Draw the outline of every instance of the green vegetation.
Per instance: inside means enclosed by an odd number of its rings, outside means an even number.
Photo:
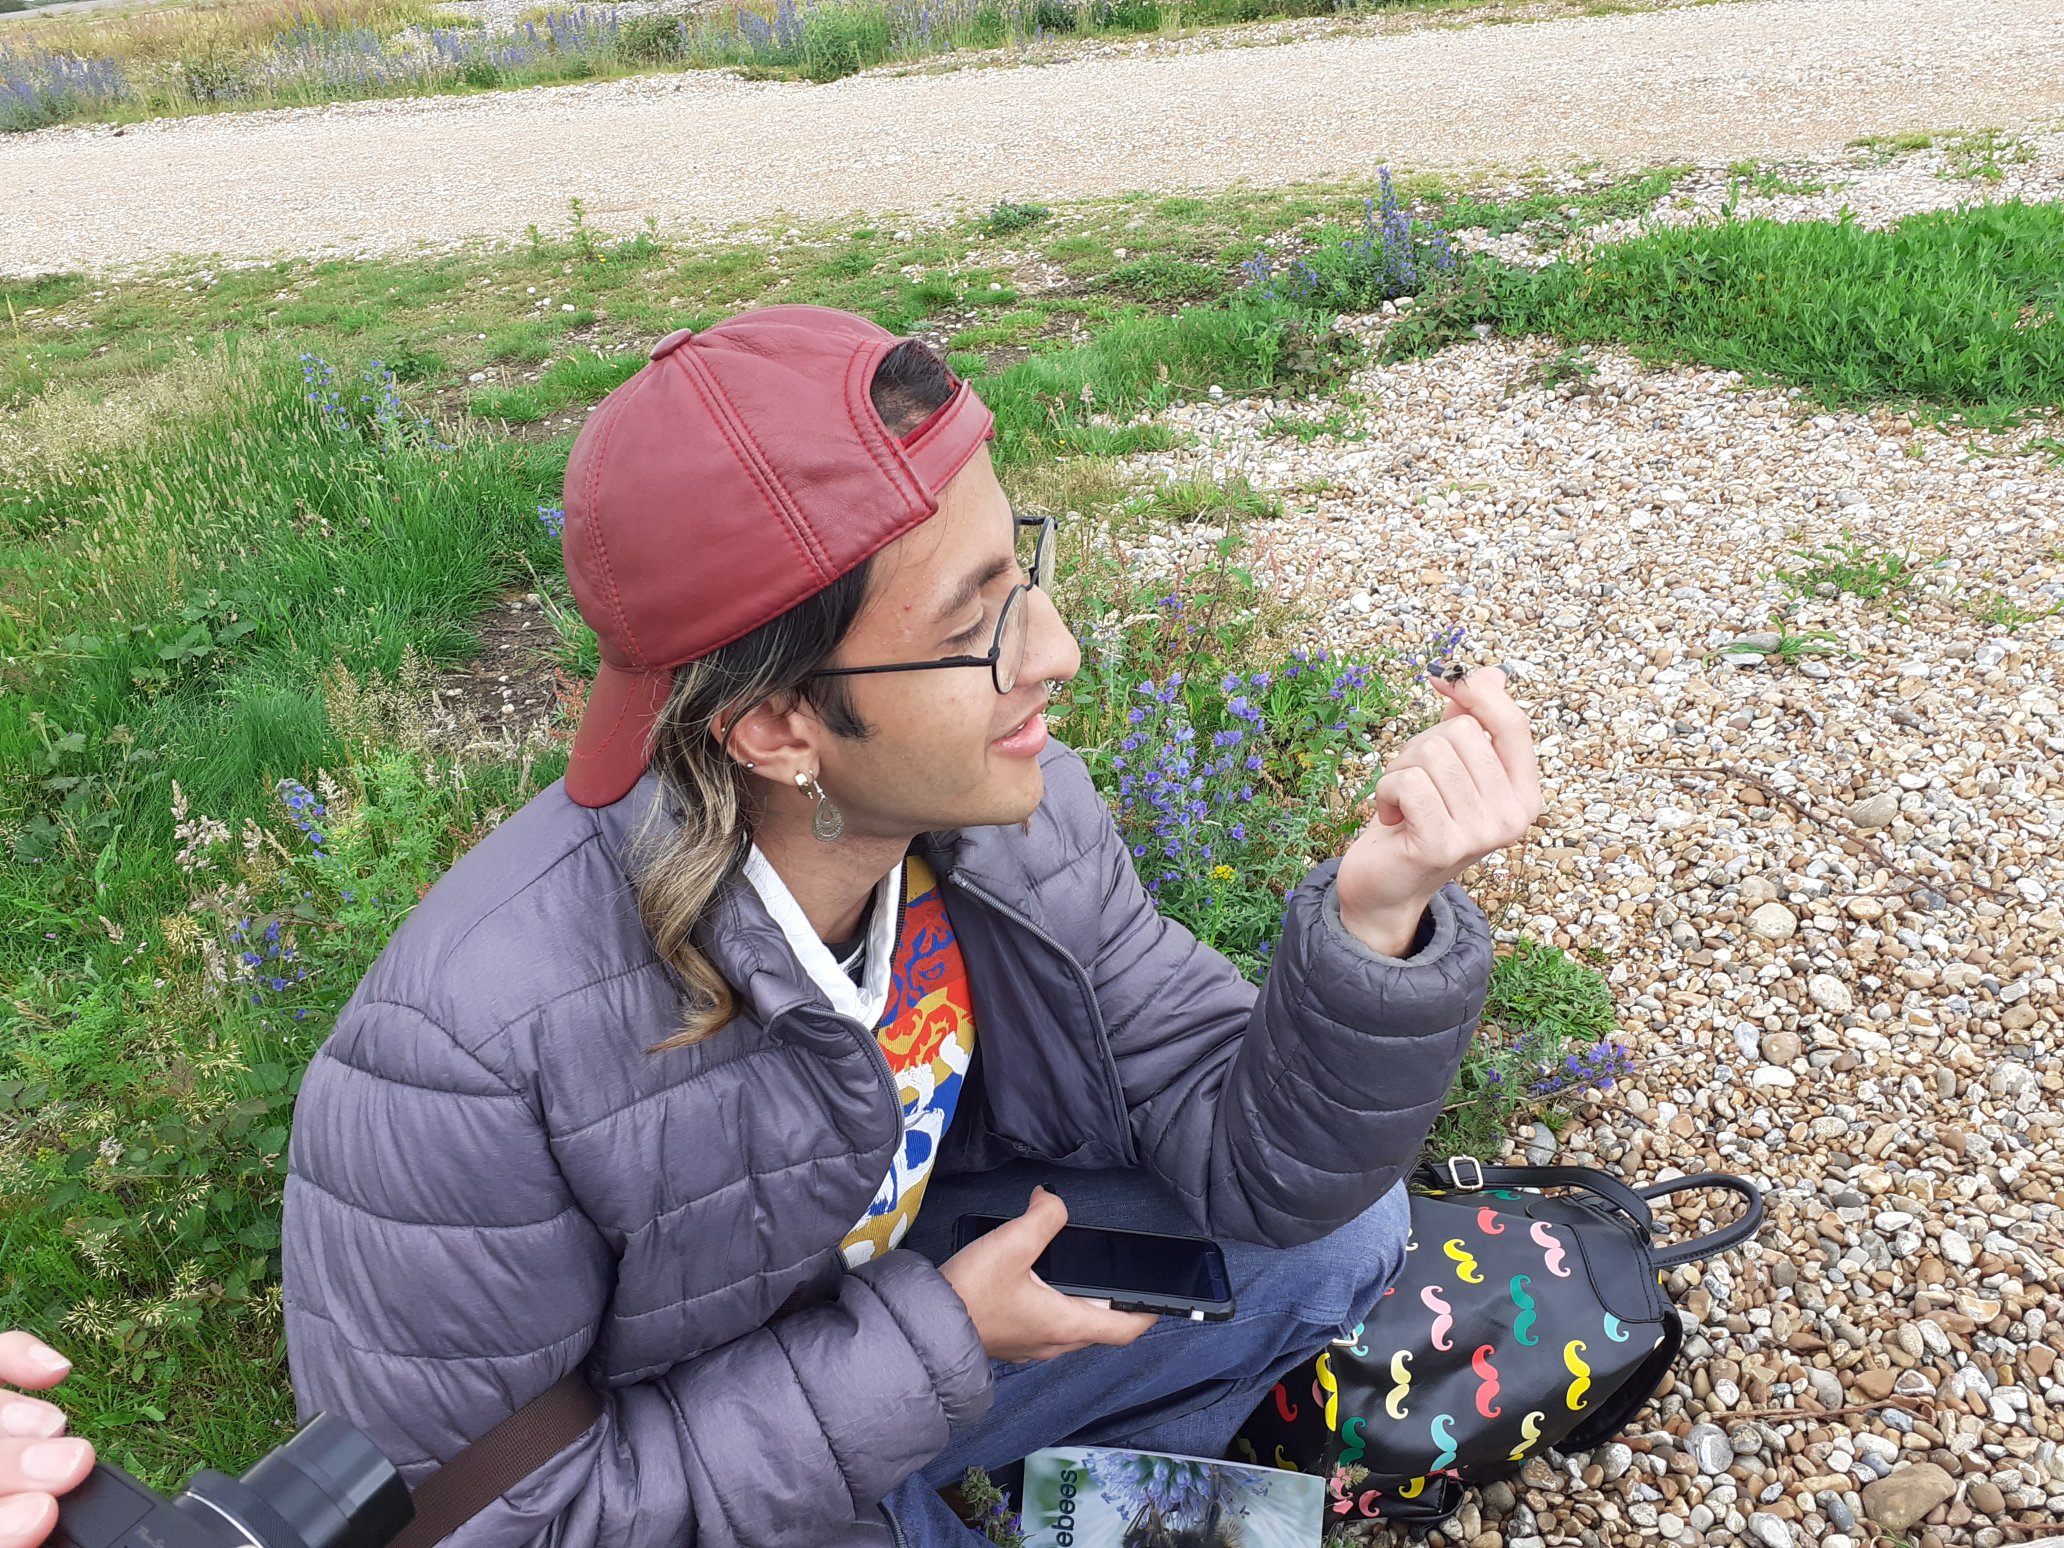
[[[1777,578],[1797,598],[1848,593],[1869,601],[1893,599],[1906,590],[1921,573],[1921,567],[1907,554],[1877,549],[1845,528],[1839,543],[1797,548],[1793,553],[1805,562],[1797,568],[1777,571]]]
[[[1919,132],[1900,132],[1902,133],[1864,136],[1850,142],[1852,148],[1863,151],[1872,165],[1881,165],[1900,156],[1932,148],[1936,142],[1936,135]]]
[[[1942,177],[1998,183],[2004,178],[2006,166],[2032,161],[2034,150],[2025,138],[1994,129],[1983,129],[1948,137],[1941,142],[1945,165]]]
[[[1703,657],[1707,664],[1723,659],[1736,660],[1737,664],[1752,664],[1756,657],[1790,666],[1811,658],[1851,655],[1834,632],[1823,629],[1793,629],[1791,608],[1779,608],[1770,613],[1773,630],[1734,639]]]
[[[979,222],[978,227],[982,234],[990,236],[1006,236],[1026,229],[1046,219],[1052,212],[1048,207],[1030,203],[1003,201],[993,207]]]
[[[2027,625],[2064,613],[2064,599],[2034,606],[2021,603],[2005,592],[1995,589],[1979,597],[1966,600],[1964,605],[1974,618],[2012,633]]]
[[[1636,218],[1649,213],[1692,168],[1673,164],[1634,176],[1610,180],[1577,190],[1545,190],[1510,200],[1489,200],[1472,194],[1429,200],[1429,213],[1448,229],[1478,229],[1495,236],[1524,230],[1549,241],[1607,221]]]
[[[1727,170],[1729,177],[1757,196],[1768,198],[1791,195],[1808,195],[1824,191],[1828,185],[1818,177],[1793,175],[1782,168],[1751,161],[1731,163]]]
[[[1355,417],[1349,409],[1333,409],[1319,418],[1271,413],[1264,424],[1267,434],[1286,437],[1307,445],[1324,438],[1352,441],[1366,439],[1370,431],[1355,423]]]
[[[9,1006],[0,1018],[0,1104],[10,1109],[0,1160],[9,1274],[0,1310],[73,1346],[90,1372],[67,1402],[108,1454],[165,1481],[205,1458],[244,1463],[283,1435],[291,1417],[278,1382],[277,1198],[287,1118],[299,1067],[385,936],[492,806],[516,801],[554,775],[549,760],[459,761],[401,733],[435,713],[414,652],[450,661],[471,649],[470,620],[546,548],[525,516],[556,488],[562,458],[542,449],[463,432],[450,446],[395,409],[382,372],[361,385],[269,352],[232,351],[182,369],[165,403],[111,429],[87,421],[88,403],[60,387],[23,416],[38,433],[0,482],[0,547],[9,579],[0,627],[0,763],[7,771],[0,899],[12,927],[0,948]],[[277,798],[279,780],[308,780],[324,792],[326,848],[308,843]],[[352,676],[405,681],[411,694],[371,727]]]
[[[1402,355],[1436,348],[1484,322],[1510,333],[1545,333],[1570,343],[1623,343],[1649,361],[1688,360],[1742,372],[1752,380],[1802,383],[1831,405],[1889,403],[1956,415],[1975,424],[2005,424],[2064,400],[2064,325],[2056,310],[2064,264],[2064,205],[2011,203],[1915,216],[1886,231],[1866,230],[1849,223],[1747,221],[1660,230],[1533,271],[1482,260],[1393,333],[1390,347]]]
[[[1465,1066],[1427,1149],[1432,1155],[1494,1155],[1510,1126],[1513,1102],[1523,1102],[1553,1127],[1586,1088],[1609,1088],[1633,1070],[1627,1050],[1615,1040],[1616,1024],[1611,989],[1597,969],[1557,947],[1523,939],[1496,958],[1478,1036],[1481,1051]]]
[[[1540,386],[1553,390],[1568,387],[1579,391],[1587,389],[1599,371],[1597,364],[1584,349],[1565,345],[1540,363],[1534,374],[1534,379]]]

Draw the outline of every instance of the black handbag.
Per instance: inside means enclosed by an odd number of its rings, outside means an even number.
[[[1597,1170],[1571,1167],[1498,1167],[1460,1157],[1412,1174],[1411,1234],[1403,1270],[1362,1324],[1277,1385],[1235,1438],[1233,1457],[1325,1475],[1333,1516],[1435,1525],[1461,1508],[1465,1489],[1517,1472],[1527,1459],[1549,1449],[1588,1451],[1626,1427],[1652,1396],[1683,1344],[1682,1322],[1662,1289],[1663,1270],[1736,1246],[1756,1233],[1764,1215],[1762,1194],[1744,1178],[1718,1173],[1681,1177],[1637,1190]],[[1649,1201],[1700,1188],[1738,1193],[1747,1205],[1739,1219],[1702,1238],[1655,1249]]]

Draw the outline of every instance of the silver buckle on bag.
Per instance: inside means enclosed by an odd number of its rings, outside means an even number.
[[[1482,1163],[1474,1157],[1461,1156],[1449,1158],[1446,1164],[1450,1181],[1457,1192],[1483,1191],[1485,1187],[1485,1177]],[[1465,1164],[1475,1169],[1474,1182],[1464,1183],[1460,1168]]]

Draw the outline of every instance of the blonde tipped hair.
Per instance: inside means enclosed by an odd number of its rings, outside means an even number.
[[[737,992],[693,938],[738,875],[752,843],[752,778],[725,745],[729,728],[754,707],[808,705],[835,736],[861,740],[871,733],[850,707],[845,678],[816,678],[813,673],[828,665],[864,603],[872,563],[864,562],[826,588],[741,639],[675,669],[669,694],[655,725],[650,763],[661,788],[632,841],[633,881],[641,918],[659,956],[675,968],[689,990],[680,1028],[649,1051],[658,1052],[695,1045],[720,1031],[737,1013]],[[870,387],[874,405],[891,434],[906,434],[947,401],[955,383],[938,355],[907,340],[884,358]]]

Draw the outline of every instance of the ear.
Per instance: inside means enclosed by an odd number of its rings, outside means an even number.
[[[800,695],[791,692],[750,706],[730,706],[713,720],[710,733],[734,762],[754,764],[753,772],[780,785],[793,785],[796,772],[815,774],[821,766],[819,750],[828,733]]]

